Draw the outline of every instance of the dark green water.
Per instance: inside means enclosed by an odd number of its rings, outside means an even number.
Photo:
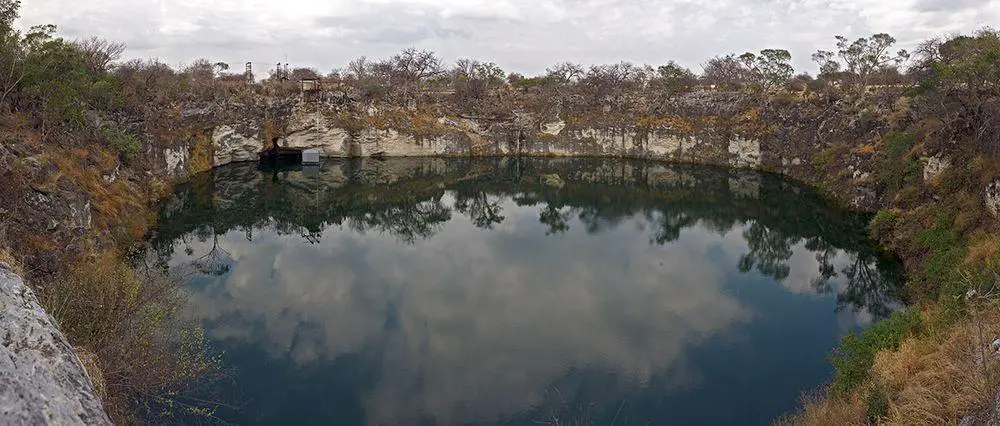
[[[194,178],[165,206],[155,246],[163,265],[190,278],[191,307],[234,375],[214,389],[215,397],[241,408],[219,410],[218,417],[236,424],[597,424],[763,424],[795,407],[798,396],[827,382],[833,371],[825,357],[843,335],[861,329],[900,306],[894,297],[900,279],[895,264],[881,257],[865,236],[866,217],[841,210],[809,189],[768,174],[612,159],[405,159],[326,162],[321,168],[262,170],[255,164],[231,165]],[[563,189],[542,185],[540,175],[554,172],[567,182]]]

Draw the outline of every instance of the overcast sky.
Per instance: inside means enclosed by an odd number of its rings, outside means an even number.
[[[383,57],[409,46],[436,50],[448,63],[460,57],[491,60],[509,71],[534,74],[557,62],[606,63],[623,60],[660,65],[671,58],[700,72],[700,63],[717,54],[784,47],[792,52],[797,69],[811,68],[808,56],[818,48],[831,49],[836,33],[854,37],[888,31],[907,48],[931,36],[971,31],[1000,21],[1000,0],[111,0],[24,0],[20,26],[54,22],[64,37],[75,38],[95,35],[128,43],[127,57],[154,58],[176,66],[204,57],[242,69],[243,62],[252,61],[258,73],[287,60],[293,66],[309,66],[327,72],[358,56]]]

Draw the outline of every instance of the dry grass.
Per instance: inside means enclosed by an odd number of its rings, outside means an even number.
[[[11,218],[0,209],[0,263],[5,263],[9,269],[17,275],[24,276],[23,262],[18,258],[10,248],[11,247],[8,234],[8,230],[10,226]]]
[[[992,403],[1000,373],[1000,354],[991,353],[987,348],[1000,330],[1000,306],[990,306],[981,316],[965,319],[946,328],[919,338],[908,338],[897,350],[879,352],[872,369],[873,378],[844,398],[822,395],[805,397],[799,412],[778,420],[775,424],[815,425],[850,424],[920,425],[931,424],[957,424],[964,416],[974,415]],[[870,409],[866,400],[875,387],[884,393],[887,400],[885,414],[869,421]]]
[[[11,271],[20,276],[24,276],[24,272],[22,264],[11,252],[9,249],[3,248],[0,251],[0,263],[4,263],[9,267]]]
[[[925,338],[921,340],[910,339],[903,343],[898,351],[881,353],[877,356],[873,371],[888,392],[889,402],[888,418],[884,419],[884,424],[906,425],[955,423],[982,403],[990,400],[991,386],[989,378],[994,374],[998,364],[995,356],[988,356],[988,370],[983,369],[981,348],[990,342],[979,342],[973,324],[964,324],[954,328],[944,339]]]
[[[100,361],[95,353],[84,347],[74,347],[75,351],[80,362],[84,367],[86,374],[91,380],[95,392],[102,400],[106,400],[108,396],[107,391],[107,384],[100,366]]]
[[[981,233],[972,237],[971,241],[964,260],[965,265],[971,267],[980,267],[985,265],[993,259],[998,258],[998,253],[1000,253],[1000,235],[984,233]]]
[[[93,212],[92,227],[97,232],[113,229],[122,230],[132,241],[141,238],[153,219],[153,214],[148,207],[149,201],[149,194],[134,182],[121,177],[113,182],[106,181],[104,175],[114,169],[117,163],[116,156],[108,150],[96,146],[86,149],[52,150],[51,160],[58,168],[59,179],[64,180],[63,184],[74,185],[82,188],[89,197]]]
[[[82,349],[78,353],[99,392],[103,394],[106,410],[117,423],[133,423],[138,405],[144,410],[178,410],[204,407],[188,407],[173,403],[168,395],[184,395],[187,388],[198,385],[197,381],[209,379],[219,370],[218,360],[210,357],[200,328],[183,317],[182,310],[186,303],[186,296],[180,283],[153,270],[142,267],[135,268],[119,260],[115,254],[109,252],[93,257],[70,273],[47,282],[39,293],[41,301],[73,344]]]
[[[780,425],[823,426],[836,424],[841,425],[857,425],[866,423],[866,406],[860,395],[856,393],[847,398],[838,398],[822,394],[807,395],[802,398],[800,412],[777,419],[773,424]]]

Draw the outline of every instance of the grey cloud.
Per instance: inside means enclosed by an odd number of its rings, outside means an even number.
[[[606,245],[582,244],[587,237],[582,227],[542,244],[524,245],[524,233],[544,233],[534,211],[519,210],[508,199],[504,206],[509,218],[488,237],[469,223],[455,223],[431,239],[412,246],[400,246],[393,237],[327,231],[320,249],[290,239],[256,238],[253,251],[236,234],[224,244],[239,262],[230,274],[194,296],[194,311],[221,327],[208,329],[213,336],[258,345],[276,357],[288,357],[304,364],[362,351],[371,344],[380,346],[380,379],[368,399],[373,424],[392,423],[431,412],[441,423],[460,423],[470,418],[499,420],[503,414],[538,405],[544,389],[574,367],[620,370],[623,387],[642,387],[654,376],[673,377],[673,386],[686,386],[698,380],[697,372],[685,370],[687,349],[750,319],[753,314],[722,289],[723,276],[704,254],[720,238],[714,233],[691,232],[665,257],[662,248],[626,232],[604,233],[602,237],[622,240]],[[628,264],[597,267],[582,260],[595,258],[624,259]],[[634,229],[639,223],[621,223],[621,229]],[[394,326],[386,332],[385,325],[388,317],[394,318]],[[420,393],[403,391],[419,385]],[[500,374],[520,370],[518,375]]]
[[[259,7],[258,3],[232,0],[192,0],[180,3],[145,0],[104,0],[100,2],[67,2],[63,0],[32,0],[24,5],[22,24],[53,23],[62,25],[64,33],[73,37],[96,35],[128,42],[130,57],[157,57],[173,65],[202,57],[233,63],[252,61],[265,66],[287,57],[295,66],[311,66],[324,70],[344,65],[356,56],[387,56],[407,46],[437,50],[448,62],[463,56],[492,60],[506,69],[530,74],[542,72],[551,64],[567,60],[588,63],[627,61],[656,64],[674,60],[694,68],[714,55],[777,47],[791,49],[797,69],[812,69],[808,56],[818,48],[832,48],[834,34],[857,37],[885,31],[896,36],[907,49],[924,39],[958,31],[970,32],[987,23],[1000,21],[1000,2],[979,0],[735,0],[712,2],[685,0],[513,0],[452,2],[443,0],[287,0],[288,4],[278,11]]]
[[[975,7],[984,6],[990,2],[986,0],[917,0],[915,6],[917,10],[927,12],[958,12]]]
[[[296,240],[258,234],[252,249],[239,231],[224,239],[225,248],[239,262],[231,272],[194,296],[194,313],[210,320],[209,333],[219,339],[255,345],[277,358],[289,358],[305,365],[351,353],[380,353],[380,379],[367,399],[372,423],[390,423],[429,412],[444,424],[467,421],[457,413],[495,421],[504,413],[538,405],[544,397],[541,392],[573,367],[610,368],[621,372],[622,388],[641,387],[653,377],[671,377],[671,386],[684,387],[698,381],[698,372],[689,370],[685,355],[690,348],[749,320],[754,314],[722,289],[724,279],[717,263],[735,265],[747,248],[740,226],[712,231],[693,228],[684,231],[679,243],[661,248],[634,234],[652,229],[654,219],[633,218],[617,224],[618,231],[601,233],[607,244],[588,244],[584,229],[575,225],[567,235],[528,245],[523,235],[544,232],[534,211],[518,208],[507,199],[503,207],[508,218],[488,237],[461,215],[432,239],[400,246],[392,236],[364,235],[327,230],[319,247]],[[792,291],[812,295],[811,283],[818,271],[815,254],[798,243],[789,262],[792,273],[782,283]],[[845,330],[864,319],[865,314],[842,314]],[[832,259],[838,269],[851,260],[840,252]],[[210,242],[194,246],[194,259],[212,247]],[[583,259],[620,259],[603,265],[584,263]],[[522,371],[522,375],[487,375],[491,372]],[[448,206],[455,201],[446,195],[441,201]],[[710,251],[722,252],[721,258],[707,255]]]

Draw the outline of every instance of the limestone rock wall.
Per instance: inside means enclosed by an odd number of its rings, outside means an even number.
[[[263,125],[274,125],[267,131],[279,136],[278,144],[285,147],[318,149],[323,157],[411,156],[494,156],[517,155],[550,156],[617,156],[714,165],[779,172],[810,183],[840,189],[831,195],[858,209],[876,209],[881,201],[875,187],[871,158],[860,158],[836,166],[844,170],[820,170],[813,161],[814,157],[832,144],[865,140],[873,133],[871,128],[835,122],[840,118],[813,117],[802,111],[786,116],[760,116],[759,120],[771,124],[764,127],[747,125],[741,111],[760,107],[744,105],[721,94],[703,94],[684,101],[685,118],[642,126],[609,124],[597,116],[590,121],[553,119],[547,115],[515,111],[511,117],[470,117],[445,113],[439,117],[416,116],[416,111],[403,110],[381,111],[369,105],[314,102],[283,102],[281,111],[266,107],[247,109],[258,118],[258,123],[234,113],[216,114],[214,123],[199,122],[199,126],[212,134],[212,167],[242,161],[254,161],[265,145]],[[169,164],[180,163],[184,158],[165,155]],[[827,182],[832,176],[837,182]]]
[[[72,347],[51,318],[40,306],[34,294],[16,274],[4,263],[0,262],[0,322],[4,327],[0,334],[0,424],[107,425],[111,424],[95,391],[92,382]]]
[[[988,211],[996,218],[1000,218],[1000,180],[995,180],[988,185],[985,191],[985,201]]]
[[[568,125],[564,122],[545,123],[530,131],[515,127],[475,123],[471,120],[446,117],[438,118],[439,129],[433,134],[416,135],[399,128],[367,128],[352,131],[341,127],[320,110],[295,109],[290,118],[278,145],[285,147],[318,149],[324,157],[344,157],[381,155],[392,156],[505,155],[582,156],[624,156],[658,158],[677,161],[696,162],[754,168],[761,166],[763,161],[761,141],[736,136],[730,140],[715,140],[678,135],[665,127],[644,130],[628,127]],[[220,124],[212,130],[213,166],[219,166],[233,162],[257,160],[257,154],[266,146],[256,128],[253,135],[242,134],[229,124]],[[171,164],[178,162],[175,155],[168,160]]]
[[[226,124],[215,127],[212,133],[212,141],[214,154],[213,159],[213,166],[244,161],[256,161],[258,158],[258,154],[265,146],[259,134],[251,135],[245,135],[240,133],[232,127]]]

